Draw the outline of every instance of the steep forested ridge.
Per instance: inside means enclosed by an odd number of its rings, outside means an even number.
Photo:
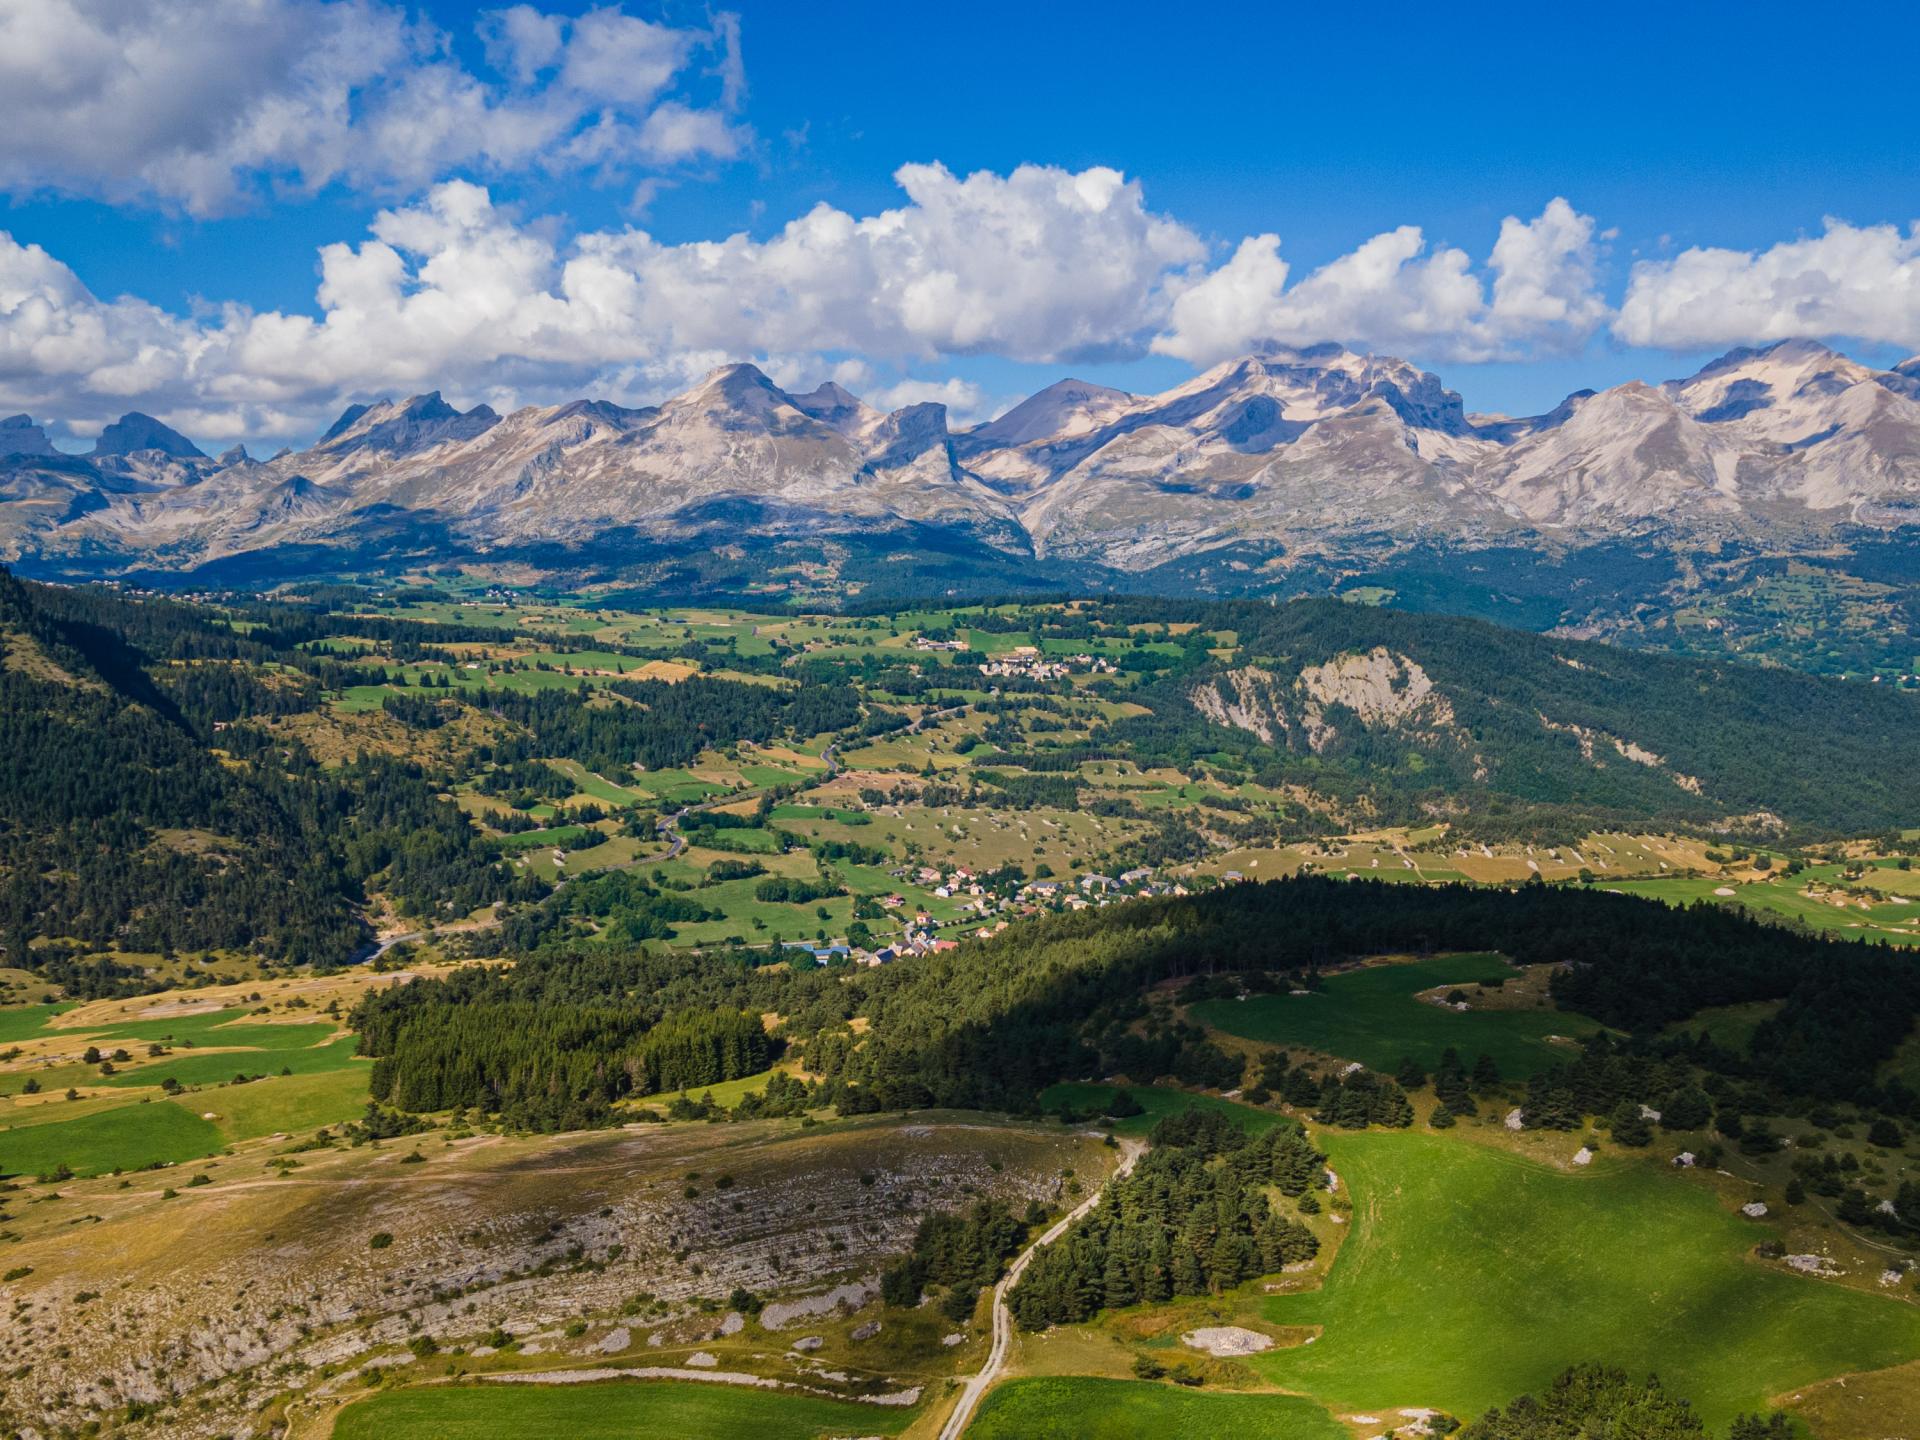
[[[1141,748],[1230,746],[1264,756],[1272,776],[1376,795],[1390,816],[1456,815],[1476,829],[1533,807],[1559,813],[1566,834],[1656,817],[1677,824],[1766,827],[1769,815],[1798,830],[1857,833],[1908,823],[1920,808],[1920,712],[1912,696],[1887,688],[1722,661],[1633,651],[1513,630],[1479,621],[1325,601],[1283,604],[1112,601],[1103,607],[1116,620],[1183,622],[1235,633],[1236,658],[1183,668],[1153,688],[1153,717],[1116,727],[1116,735]],[[1267,747],[1243,732],[1205,721],[1192,706],[1195,685],[1239,668],[1256,667],[1288,685],[1306,668],[1376,651],[1419,665],[1452,714],[1383,724],[1334,701],[1322,706],[1321,727],[1293,726]]]
[[[281,963],[342,963],[365,941],[366,927],[357,914],[366,882],[376,876],[403,908],[473,907],[516,894],[516,884],[417,766],[375,757],[326,771],[297,745],[229,722],[313,705],[316,688],[303,676],[269,684],[254,670],[230,670],[229,657],[255,658],[260,642],[222,635],[203,610],[27,586],[0,572],[0,636],[7,650],[0,676],[0,922],[12,963],[45,971],[77,990],[125,981],[113,966],[77,966],[64,950],[33,947],[36,935],[149,953],[248,948]],[[183,652],[203,660],[183,670],[163,661]]]

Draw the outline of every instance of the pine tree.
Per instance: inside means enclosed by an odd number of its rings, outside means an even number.
[[[1653,1137],[1651,1125],[1643,1115],[1639,1104],[1630,1100],[1621,1100],[1610,1117],[1610,1131],[1613,1141],[1617,1144],[1633,1148],[1642,1148],[1651,1144]]]
[[[1183,1231],[1173,1242],[1170,1270],[1170,1279],[1173,1293],[1177,1295],[1192,1295],[1204,1293],[1206,1289],[1206,1279],[1199,1259],[1197,1238]]]
[[[1149,1303],[1162,1303],[1171,1298],[1173,1292],[1170,1275],[1171,1251],[1163,1231],[1157,1231],[1149,1247],[1142,1287],[1142,1298]]]
[[[1122,1308],[1135,1303],[1140,1297],[1136,1290],[1132,1273],[1118,1245],[1108,1245],[1103,1280],[1103,1307],[1108,1308]]]

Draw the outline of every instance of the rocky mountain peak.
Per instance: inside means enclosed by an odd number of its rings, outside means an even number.
[[[836,382],[827,381],[810,392],[789,397],[794,407],[804,414],[846,435],[855,435],[871,427],[880,417],[873,409]]]
[[[29,415],[23,413],[0,419],[0,455],[52,455],[56,452],[44,429],[33,422]]]
[[[465,441],[481,434],[499,422],[499,415],[483,403],[464,413],[447,403],[438,390],[399,401],[388,400],[350,407],[314,448],[340,452],[368,450],[397,455],[412,454],[449,441]]]
[[[126,456],[145,451],[155,451],[179,459],[205,459],[204,454],[185,437],[155,418],[140,412],[129,412],[103,429],[91,453],[95,456]]]

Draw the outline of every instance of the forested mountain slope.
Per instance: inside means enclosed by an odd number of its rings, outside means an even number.
[[[1920,810],[1920,716],[1911,697],[1887,687],[1815,678],[1787,671],[1563,640],[1461,619],[1322,601],[1279,606],[1155,604],[1152,613],[1234,631],[1234,653],[1160,685],[1153,703],[1160,723],[1180,723],[1184,706],[1216,735],[1237,733],[1276,753],[1281,770],[1305,775],[1366,777],[1381,793],[1436,816],[1494,813],[1522,805],[1563,808],[1596,819],[1632,817],[1750,832],[1809,827],[1860,832],[1909,823]]]
[[[257,664],[264,651],[200,609],[163,603],[133,604],[102,593],[44,589],[0,576],[0,873],[0,927],[11,963],[58,978],[74,993],[111,988],[134,974],[104,960],[78,961],[72,956],[96,946],[149,954],[246,948],[279,963],[340,963],[362,944],[368,931],[357,913],[366,879],[381,872],[403,892],[473,906],[509,894],[509,877],[471,842],[470,826],[408,766],[374,758],[326,772],[299,748],[234,720],[311,708],[320,692],[311,677],[278,674]]]

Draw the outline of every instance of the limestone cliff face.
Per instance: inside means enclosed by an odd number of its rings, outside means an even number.
[[[1268,744],[1287,744],[1295,736],[1313,753],[1323,752],[1340,736],[1339,724],[1350,722],[1334,718],[1335,707],[1350,713],[1366,729],[1399,731],[1438,742],[1457,732],[1454,707],[1418,662],[1377,645],[1370,651],[1339,656],[1284,678],[1255,665],[1232,670],[1195,685],[1188,698],[1210,721],[1246,731]]]

